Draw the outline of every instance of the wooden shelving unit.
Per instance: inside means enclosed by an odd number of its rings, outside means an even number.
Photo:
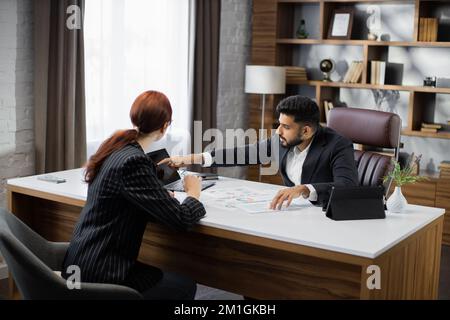
[[[288,81],[287,84],[300,85],[318,86],[325,87],[344,88],[367,89],[393,90],[415,92],[439,93],[444,94],[450,94],[450,88],[443,88],[427,87],[413,86],[391,85],[377,85],[365,83],[353,83],[333,82],[311,81],[302,82],[298,82]]]
[[[293,50],[305,45],[361,46],[363,54],[363,71],[362,78],[359,83],[328,82],[315,81],[297,82],[288,81],[288,85],[304,85],[316,87],[316,100],[321,109],[321,120],[325,122],[325,115],[323,109],[323,100],[329,100],[334,101],[339,99],[339,92],[340,88],[355,89],[384,90],[394,90],[410,93],[410,100],[408,112],[408,125],[404,131],[403,135],[432,138],[450,139],[450,132],[425,133],[420,131],[421,123],[427,120],[423,118],[425,114],[421,108],[435,102],[435,94],[450,94],[450,88],[439,88],[419,86],[407,86],[400,83],[393,83],[382,85],[375,85],[370,83],[370,60],[379,60],[388,62],[389,47],[413,47],[436,48],[450,48],[450,39],[445,35],[438,37],[438,41],[430,42],[417,41],[419,32],[419,19],[434,14],[434,8],[442,4],[449,4],[444,1],[407,0],[403,1],[385,0],[361,0],[357,1],[339,0],[279,0],[275,2],[277,22],[273,31],[275,35],[275,65],[293,65]],[[394,4],[414,5],[414,17],[412,22],[414,25],[412,37],[413,41],[373,41],[362,39],[341,40],[327,39],[329,26],[333,10],[344,7],[351,7],[359,3]],[[319,12],[319,36],[313,39],[299,39],[291,38],[294,32],[295,7],[304,5],[316,7]]]
[[[392,0],[254,0],[252,46],[252,63],[266,65],[293,66],[293,50],[301,50],[302,46],[319,45],[350,46],[360,46],[362,51],[362,57],[364,69],[360,83],[310,81],[302,82],[288,81],[289,87],[304,86],[315,87],[315,98],[321,110],[321,121],[325,123],[325,115],[323,109],[323,100],[339,101],[341,89],[394,90],[409,94],[408,118],[402,135],[429,138],[450,139],[450,131],[431,133],[420,131],[422,122],[430,122],[430,112],[435,108],[436,94],[450,94],[450,88],[443,88],[403,85],[400,80],[392,80],[383,85],[375,85],[370,83],[370,60],[379,60],[388,62],[389,47],[450,48],[450,33],[441,30],[438,34],[437,41],[429,42],[419,41],[419,18],[434,17],[440,16],[438,12],[444,5],[446,9],[450,6],[450,1],[444,0],[404,0],[400,1]],[[393,4],[406,5],[412,8],[411,29],[412,34],[408,41],[369,41],[359,32],[349,40],[327,39],[332,13],[335,9],[346,7],[353,7],[357,4]],[[310,23],[317,21],[318,31],[309,39],[294,39],[297,6],[309,7],[309,14]],[[268,110],[272,109],[273,113],[271,118],[270,112],[266,113],[265,126],[270,127],[275,121],[275,106],[283,96],[270,96],[268,103]],[[259,102],[256,97],[252,97],[250,114],[251,118],[250,127],[259,128]]]
[[[450,42],[421,42],[417,41],[413,42],[403,41],[381,41],[359,40],[342,40],[326,39],[322,40],[316,39],[298,39],[284,38],[280,38],[276,40],[276,44],[295,45],[316,45],[320,44],[327,45],[339,45],[360,46],[364,45],[371,46],[386,46],[409,47],[439,47],[446,48],[450,47]]]

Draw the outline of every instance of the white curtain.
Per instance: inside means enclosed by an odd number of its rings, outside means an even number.
[[[159,142],[164,146],[169,143],[177,145],[176,153],[184,152],[188,149],[190,125],[192,121],[192,105],[191,101],[193,54],[193,21],[195,14],[194,1],[178,0],[87,0],[85,10],[84,33],[85,37],[86,103],[88,157],[95,151],[100,143],[118,129],[130,128],[129,111],[132,103],[139,94],[147,90],[157,90],[167,94],[173,109],[173,122],[165,141]]]

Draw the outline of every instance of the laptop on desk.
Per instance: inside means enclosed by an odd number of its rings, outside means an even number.
[[[173,191],[184,192],[183,181],[176,168],[172,168],[166,164],[161,164],[163,165],[156,166],[156,172],[158,179],[166,189]],[[147,153],[147,157],[148,155],[156,165],[160,161],[166,158],[170,157],[166,149],[161,149],[151,152]],[[207,181],[202,181],[202,190],[203,190],[212,186],[215,185],[215,182]]]

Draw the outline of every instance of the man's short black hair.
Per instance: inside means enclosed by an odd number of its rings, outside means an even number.
[[[281,113],[291,116],[294,116],[294,121],[298,123],[304,124],[311,126],[316,130],[319,126],[320,116],[319,109],[317,105],[314,101],[307,97],[298,95],[294,96],[291,96],[284,99],[279,103],[276,109],[278,115]]]

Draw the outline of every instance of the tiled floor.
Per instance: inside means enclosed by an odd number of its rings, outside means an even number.
[[[440,284],[439,289],[439,299],[444,300],[450,300],[450,246],[443,246],[441,258]],[[196,300],[240,300],[244,297],[235,294],[217,289],[199,285],[196,296]],[[5,280],[0,280],[0,299],[4,299],[7,297],[8,287],[8,283],[7,279],[3,279]]]

